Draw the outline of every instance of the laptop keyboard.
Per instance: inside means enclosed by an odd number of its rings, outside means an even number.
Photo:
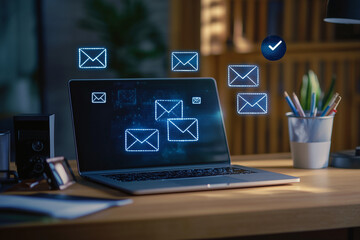
[[[152,180],[166,179],[189,178],[199,177],[214,176],[224,175],[245,174],[251,174],[256,172],[235,167],[225,167],[221,168],[216,168],[198,169],[178,170],[168,171],[140,173],[115,174],[107,175],[102,175],[104,176],[120,182],[145,181]]]

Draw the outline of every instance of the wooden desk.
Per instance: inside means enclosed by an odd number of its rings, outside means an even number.
[[[316,170],[293,169],[289,154],[274,154],[270,155],[237,156],[233,157],[233,163],[259,168],[300,177],[302,182],[289,185],[210,191],[167,194],[144,196],[129,196],[134,200],[133,204],[127,206],[109,209],[80,219],[68,221],[58,220],[48,223],[30,223],[0,228],[0,237],[12,234],[18,239],[42,239],[38,236],[48,239],[102,239],[106,240],[113,239],[154,238],[158,239],[187,238],[213,238],[296,232],[357,227],[360,226],[360,170],[336,169],[332,168]],[[129,197],[125,194],[96,184],[81,180],[76,184],[62,192],[67,194],[114,198]]]

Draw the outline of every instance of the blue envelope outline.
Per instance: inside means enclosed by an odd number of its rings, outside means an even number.
[[[159,150],[159,130],[157,129],[126,129],[125,132],[125,151],[128,152],[158,152]]]
[[[256,114],[267,114],[268,110],[268,106],[267,93],[238,93],[237,96],[237,110],[238,114],[249,114],[247,115]]]
[[[258,87],[259,85],[259,70],[258,66],[254,65],[229,65],[228,68],[228,83],[229,87]]]
[[[91,97],[92,103],[95,104],[101,104],[106,103],[106,92],[92,92]]]
[[[201,97],[192,97],[192,104],[201,104]]]
[[[158,121],[165,120],[169,118],[183,118],[183,101],[181,100],[175,100],[172,99],[168,100],[155,100],[155,120]]]
[[[167,119],[167,135],[168,141],[173,142],[191,142],[198,141],[199,139],[199,128],[198,119],[194,118],[175,118],[171,119]]]
[[[82,69],[97,69],[106,68],[107,66],[107,49],[105,48],[79,48],[79,68]]]
[[[198,66],[199,62],[198,61],[199,57],[197,52],[172,52],[171,59],[172,72],[173,71],[178,71],[191,72],[198,71]]]

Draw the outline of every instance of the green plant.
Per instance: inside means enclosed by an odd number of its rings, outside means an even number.
[[[88,0],[84,3],[87,15],[86,19],[80,21],[80,27],[93,31],[98,32],[100,36],[106,44],[109,54],[109,67],[117,72],[120,77],[137,77],[152,76],[154,73],[145,73],[140,71],[140,65],[145,61],[160,57],[166,53],[166,47],[162,37],[157,27],[149,19],[149,13],[147,8],[143,1],[139,0],[120,0],[117,5],[108,2],[104,0]]]
[[[334,94],[335,82],[336,82],[336,78],[334,75],[332,78],[331,84],[328,90],[327,90],[325,94],[321,89],[317,76],[312,70],[309,70],[308,73],[303,76],[300,92],[300,101],[302,108],[306,111],[310,110],[311,98],[312,93],[315,93],[316,95],[317,108],[322,111],[328,104]]]

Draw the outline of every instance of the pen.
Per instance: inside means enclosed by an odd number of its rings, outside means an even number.
[[[284,91],[284,93],[285,99],[293,112],[295,116],[299,116],[298,112],[295,107],[292,101],[291,100],[291,99],[286,91]]]
[[[328,106],[325,108],[321,115],[321,116],[325,116],[329,113],[328,112],[335,101],[336,99],[339,95],[337,92],[331,99],[329,102]]]
[[[327,111],[325,111],[325,115],[324,116],[330,115],[332,112],[332,110],[336,103],[335,102],[337,98],[338,99],[339,96],[341,101],[341,96],[340,98],[339,94],[336,94],[336,98],[335,97],[334,101],[331,102],[331,104],[329,104],[329,107]]]
[[[311,98],[310,113],[310,117],[313,117],[314,116],[314,112],[316,103],[316,93],[313,92]]]
[[[314,111],[314,117],[318,116],[317,115],[317,106]]]
[[[337,110],[336,109],[340,102],[342,98],[339,96],[335,102],[332,106],[328,114],[326,115],[329,115],[333,113],[336,114]]]
[[[303,117],[305,117],[305,114],[302,108],[298,98],[294,92],[293,94],[294,102],[296,106],[300,116]]]

